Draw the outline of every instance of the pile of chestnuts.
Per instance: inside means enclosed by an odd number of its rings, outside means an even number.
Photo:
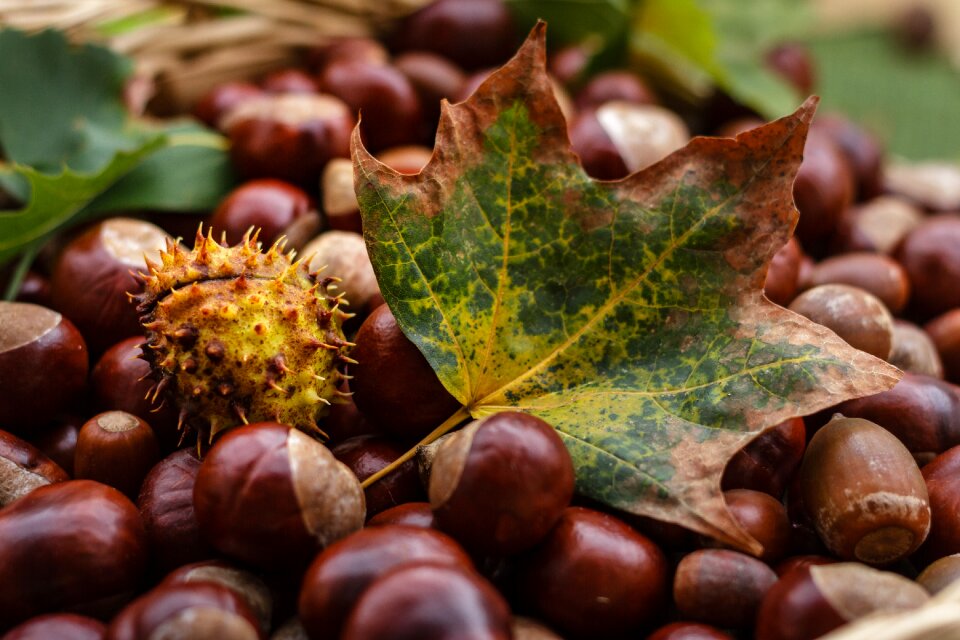
[[[195,105],[194,115],[230,138],[233,164],[244,181],[208,216],[133,213],[96,222],[49,243],[31,269],[15,302],[0,302],[0,631],[5,639],[493,639],[605,638],[811,640],[874,612],[914,610],[960,577],[960,287],[960,203],[888,181],[883,150],[874,136],[842,116],[822,115],[813,124],[793,194],[801,214],[796,235],[775,257],[766,277],[769,299],[830,328],[852,345],[901,367],[905,377],[891,390],[781,423],[763,433],[732,458],[721,481],[728,509],[764,550],[757,558],[671,524],[614,511],[575,495],[572,460],[551,425],[525,413],[505,412],[472,422],[429,447],[365,490],[360,482],[386,467],[458,409],[415,346],[407,340],[380,294],[362,237],[347,143],[360,111],[365,144],[397,171],[415,173],[429,160],[441,99],[460,101],[516,49],[519,33],[501,0],[437,0],[402,21],[387,43],[352,37],[316,48],[300,67],[214,88]],[[266,246],[280,237],[337,276],[356,316],[344,328],[354,342],[347,403],[334,405],[320,426],[330,438],[324,442],[282,424],[262,422],[227,431],[202,453],[180,436],[176,407],[156,404],[147,362],[138,358],[144,335],[126,295],[141,286],[133,274],[175,237],[192,237],[200,221],[233,244],[253,225]],[[759,124],[757,117],[720,95],[705,113],[676,115],[639,74],[621,69],[586,77],[583,51],[573,47],[555,52],[549,63],[574,147],[591,176],[613,180],[657,161],[699,133],[730,136]],[[802,46],[787,44],[771,52],[767,63],[804,93],[815,89],[814,70]]]

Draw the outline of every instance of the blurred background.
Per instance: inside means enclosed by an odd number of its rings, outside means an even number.
[[[717,87],[767,119],[785,114],[799,104],[800,92],[771,70],[770,52],[782,43],[801,43],[811,57],[809,87],[823,99],[822,110],[844,112],[883,140],[892,154],[912,159],[960,159],[960,81],[960,4],[954,0],[615,0],[503,0],[514,18],[517,35],[525,33],[538,17],[548,21],[551,49],[577,44],[587,54],[589,73],[609,67],[628,67],[650,78],[658,90],[683,102],[705,101]],[[227,80],[258,77],[271,70],[296,63],[305,51],[334,36],[383,36],[400,29],[409,15],[431,4],[425,0],[203,0],[197,1],[123,0],[45,1],[0,0],[0,24],[30,30],[51,27],[66,30],[76,40],[103,42],[136,60],[141,91],[153,110],[164,115],[188,109],[211,86]]]

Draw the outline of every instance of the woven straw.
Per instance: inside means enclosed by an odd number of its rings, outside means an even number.
[[[152,108],[162,113],[185,112],[206,91],[226,81],[255,78],[269,71],[298,63],[304,50],[343,36],[376,36],[398,18],[426,4],[428,0],[183,0],[178,2],[158,0],[0,0],[0,25],[31,31],[54,28],[64,31],[75,41],[103,43],[135,60],[137,75],[148,87],[144,94],[152,98]]]

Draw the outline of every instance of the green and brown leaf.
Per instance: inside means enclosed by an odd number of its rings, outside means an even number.
[[[810,99],[794,114],[731,140],[699,138],[656,165],[618,182],[590,180],[570,149],[565,125],[544,71],[544,25],[539,24],[513,60],[489,78],[466,103],[444,107],[433,159],[418,176],[402,176],[375,160],[354,135],[356,182],[369,251],[385,298],[407,336],[419,347],[445,386],[474,418],[510,409],[532,412],[555,425],[576,462],[578,491],[615,507],[677,523],[753,551],[759,546],[735,524],[723,504],[718,482],[727,460],[758,432],[791,416],[808,414],[850,398],[889,389],[900,376],[896,369],[847,345],[830,331],[769,302],[761,293],[768,262],[797,224],[791,190],[816,102]]]

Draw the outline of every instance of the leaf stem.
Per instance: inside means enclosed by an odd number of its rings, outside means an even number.
[[[19,292],[23,282],[30,267],[38,253],[42,243],[37,242],[26,248],[20,257],[8,283],[3,295],[3,300],[10,301],[14,299]]]
[[[414,446],[406,452],[399,458],[366,479],[360,485],[365,489],[375,483],[415,456],[419,447],[428,445],[450,432],[463,421],[469,418],[470,414],[466,407],[461,406],[456,412]]]

